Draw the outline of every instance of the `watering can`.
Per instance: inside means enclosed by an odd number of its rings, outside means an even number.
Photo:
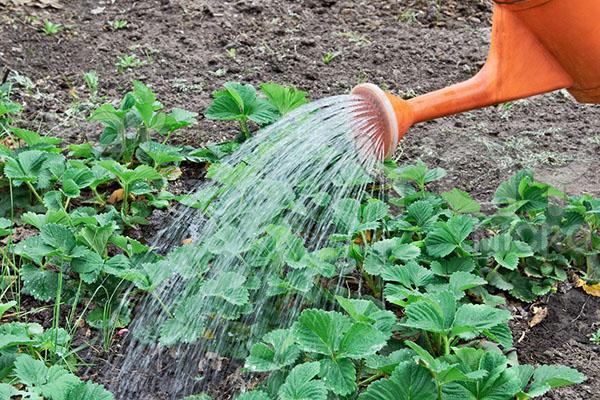
[[[378,121],[375,131],[382,144],[381,153],[386,158],[393,154],[400,140],[411,126],[417,123],[565,88],[581,103],[600,103],[600,0],[494,0],[491,48],[486,63],[478,74],[464,82],[408,100],[404,100],[380,89],[372,84],[357,85],[351,92],[368,102],[371,116]]]

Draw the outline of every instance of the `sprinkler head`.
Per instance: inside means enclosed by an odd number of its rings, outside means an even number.
[[[413,112],[410,103],[397,97],[385,92],[375,85],[368,83],[358,85],[351,90],[351,94],[357,96],[362,100],[356,110],[357,119],[365,121],[364,128],[364,132],[359,132],[359,135],[367,135],[366,139],[372,143],[373,152],[380,158],[390,158],[397,147],[400,140],[412,124],[413,118]]]

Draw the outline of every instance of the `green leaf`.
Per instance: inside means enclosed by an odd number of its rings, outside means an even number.
[[[478,276],[465,272],[455,272],[450,276],[449,283],[449,287],[452,292],[460,299],[464,296],[464,291],[480,286],[487,284],[486,280]]]
[[[540,397],[552,389],[580,383],[586,380],[586,377],[575,369],[560,365],[543,365],[535,369],[533,376],[533,381],[527,393],[529,397]]]
[[[364,393],[359,396],[359,400],[437,400],[437,388],[430,373],[424,368],[410,361],[399,364],[392,374],[389,379],[382,379],[371,384]]]
[[[300,354],[298,347],[294,343],[293,337],[290,330],[279,329],[271,332],[263,336],[263,343],[259,343],[252,346],[250,354],[246,360],[245,367],[255,372],[262,372],[279,370],[294,363]]]
[[[456,312],[456,300],[452,293],[446,291],[424,297],[418,301],[410,304],[405,308],[406,320],[403,325],[409,327],[422,330],[429,332],[442,333],[446,333],[451,330]]]
[[[533,172],[530,170],[520,170],[515,175],[505,182],[501,183],[495,194],[493,201],[495,204],[511,206],[516,206],[515,211],[526,212],[544,210],[548,205],[548,197],[550,186],[545,184],[538,183],[534,181]]]
[[[10,179],[28,182],[36,182],[46,159],[47,153],[39,150],[28,150],[19,153],[15,158],[9,158],[4,167],[4,175]]]
[[[145,164],[140,165],[133,170],[126,168],[114,160],[103,160],[98,162],[98,165],[105,169],[116,176],[120,180],[123,185],[131,185],[134,181],[157,180],[163,178],[157,170]]]
[[[339,344],[339,348],[335,357],[345,357],[358,359],[367,357],[375,353],[385,346],[387,341],[387,337],[372,326],[364,323],[356,323],[351,326],[348,331],[344,333],[342,338]]]
[[[114,396],[103,387],[103,386],[89,382],[84,383],[82,382],[72,388],[68,393],[65,398],[65,400],[113,400]]]
[[[304,104],[308,103],[305,92],[298,90],[292,87],[286,87],[273,83],[265,83],[260,86],[261,90],[265,95],[271,104],[276,107],[280,114],[283,115]]]
[[[462,246],[464,241],[473,230],[473,220],[469,216],[452,216],[447,222],[438,222],[432,232],[429,233],[425,241],[427,248],[428,254],[434,257],[444,257],[448,255],[458,248]]]
[[[24,385],[31,386],[40,386],[46,383],[48,369],[42,361],[34,360],[30,355],[23,354],[16,358],[14,365],[14,374]]]
[[[278,118],[279,114],[276,108],[266,101],[256,97],[256,91],[252,85],[244,85],[233,82],[229,82],[224,85],[226,89],[213,93],[214,100],[208,108],[205,113],[206,118],[220,120],[233,120],[244,121],[249,119],[259,124],[264,124],[272,122]]]
[[[455,257],[448,259],[444,259],[437,261],[433,261],[430,266],[433,273],[440,276],[449,277],[456,272],[472,272],[475,268],[475,264],[473,258],[469,257]]]
[[[492,352],[472,348],[464,347],[455,349],[455,354],[445,357],[445,360],[450,364],[458,364],[461,371],[468,376],[472,376],[473,372],[481,376],[481,371],[486,371],[485,375],[469,381],[455,382],[444,386],[444,393],[451,399],[494,400],[507,399],[512,399],[520,391],[520,381],[516,370],[507,368],[508,361],[505,356],[497,352]]]
[[[394,259],[399,260],[405,262],[413,260],[419,257],[422,251],[418,247],[413,244],[397,244],[392,251],[392,255]]]
[[[63,194],[59,191],[49,191],[44,194],[43,199],[44,206],[50,211],[54,211],[58,212],[60,211],[64,211],[63,206]]]
[[[402,180],[412,182],[416,184],[420,190],[423,190],[426,184],[442,178],[446,175],[446,171],[440,168],[435,168],[432,170],[428,170],[427,166],[422,162],[420,161],[416,164],[399,168],[395,171],[395,175]]]
[[[139,147],[154,161],[154,166],[159,166],[163,164],[177,162],[183,161],[184,157],[181,153],[179,148],[175,147],[152,141],[142,143]]]
[[[366,364],[368,368],[376,371],[381,372],[387,375],[391,375],[398,365],[403,362],[408,361],[412,361],[414,356],[414,352],[410,349],[402,349],[393,352],[386,356],[380,355],[375,355],[371,356],[366,359]]]
[[[70,254],[76,244],[75,237],[69,228],[65,226],[57,224],[46,224],[40,230],[40,235],[45,244],[57,250],[66,255]]]
[[[483,330],[492,328],[500,324],[505,323],[512,317],[509,311],[496,308],[487,305],[465,304],[458,308],[455,318],[453,330],[459,333],[466,334],[480,334]]]
[[[15,301],[11,301],[7,303],[1,303],[0,306],[0,320],[6,311],[7,311],[16,305],[17,305],[17,302]]]
[[[204,296],[220,298],[231,304],[241,306],[247,304],[249,299],[248,289],[243,286],[247,278],[240,274],[233,272],[225,272],[212,279],[205,284],[203,288],[203,294]]]
[[[491,270],[486,276],[486,279],[489,284],[501,290],[512,290],[514,287],[510,282],[506,280],[504,276],[498,271]]]
[[[361,215],[361,222],[366,223],[379,221],[387,216],[389,211],[389,206],[381,200],[375,199],[369,199],[366,205],[362,208]]]
[[[339,342],[342,336],[351,327],[351,322],[349,318],[337,312],[331,311],[330,312],[314,309],[309,309],[303,311],[293,327],[293,332],[296,342],[303,351],[316,353],[333,356],[338,348]]]
[[[408,262],[405,266],[393,265],[389,265],[385,267],[381,275],[384,280],[387,281],[397,282],[408,288],[413,288],[424,287],[433,282],[434,274],[430,270],[414,262]]]
[[[257,390],[252,390],[252,391],[244,393],[236,397],[235,396],[235,400],[271,400],[271,399],[268,395],[268,394],[263,391]],[[209,400],[207,397],[205,400]]]
[[[98,227],[86,226],[79,232],[78,238],[84,243],[100,255],[104,255],[109,241],[111,237],[114,233],[116,229],[115,225],[112,223]]]
[[[434,212],[433,207],[430,201],[424,200],[420,200],[413,203],[408,206],[406,211],[407,219],[414,223],[421,230],[428,231],[431,227],[436,221],[437,217]]]
[[[513,337],[512,332],[507,323],[503,323],[488,329],[484,329],[483,332],[484,335],[491,340],[498,343],[507,350],[513,348]]]
[[[343,233],[351,233],[360,224],[359,215],[361,207],[359,202],[354,199],[347,198],[341,200],[336,204],[333,216],[333,221]]]
[[[122,137],[125,133],[126,129],[126,125],[125,118],[126,112],[121,110],[116,110],[112,104],[107,103],[99,107],[93,112],[89,118],[90,121],[96,121],[101,123],[105,128],[103,134],[100,138],[100,143],[103,145],[111,145],[118,137]]]
[[[356,371],[353,362],[346,358],[335,359],[335,360],[326,358],[320,361],[320,369],[319,376],[329,389],[334,393],[338,395],[344,396],[355,392],[357,388],[356,383]]]
[[[11,399],[13,395],[14,396],[18,395],[20,393],[12,386],[4,383],[0,383],[0,398],[5,399]]]
[[[53,252],[53,248],[45,244],[45,243],[39,235],[35,236],[32,236],[18,243],[17,244],[14,249],[14,253],[18,255],[27,260],[30,260],[34,262],[39,265],[43,265],[43,258]]]
[[[534,254],[532,249],[527,243],[515,240],[514,241],[509,232],[481,240],[480,243],[481,249],[483,253],[493,255],[494,260],[500,265],[508,269],[513,270],[517,269],[520,258],[529,257]]]
[[[13,224],[13,223],[10,219],[0,217],[0,237],[8,236],[12,234],[13,232],[12,228]]]
[[[480,204],[471,197],[468,193],[455,188],[450,191],[441,194],[442,198],[447,202],[451,209],[458,213],[462,214],[475,213],[479,213],[481,209]]]
[[[82,281],[89,284],[94,283],[104,268],[104,261],[100,255],[93,251],[85,249],[78,253],[78,257],[73,258],[71,262],[71,268],[78,273]]]
[[[33,296],[36,300],[45,301],[50,301],[55,297],[57,289],[59,274],[53,271],[43,270],[37,268],[27,263],[26,265],[22,266],[20,272],[21,279],[23,280],[23,293]]]
[[[298,365],[292,370],[279,390],[278,394],[280,400],[327,400],[327,390],[323,381],[313,380],[320,372],[320,362],[311,362]]]
[[[42,361],[35,360],[30,356],[26,354],[22,354],[17,357],[14,364],[14,373],[16,377],[32,391],[52,400],[61,400],[65,398],[65,394],[81,381],[78,378],[59,366],[53,366],[48,369]]]

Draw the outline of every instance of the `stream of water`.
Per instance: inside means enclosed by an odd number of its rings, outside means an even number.
[[[310,103],[295,110],[278,122],[261,130],[238,150],[209,172],[211,178],[193,192],[196,208],[182,207],[172,222],[153,239],[154,245],[168,256],[151,272],[161,284],[137,308],[129,329],[133,336],[127,345],[119,376],[111,389],[118,399],[159,399],[158,393],[164,393],[174,400],[213,387],[226,398],[241,388],[235,386],[236,375],[251,344],[272,328],[289,326],[306,302],[312,304],[328,302],[322,293],[335,291],[342,277],[329,278],[327,291],[321,289],[318,270],[293,269],[306,251],[314,252],[327,245],[340,202],[347,198],[360,200],[369,193],[366,189],[383,147],[375,136],[375,122],[364,111],[369,107],[363,100],[349,95],[331,97]],[[193,242],[180,247],[182,239],[189,239]],[[317,288],[309,288],[317,280]]]

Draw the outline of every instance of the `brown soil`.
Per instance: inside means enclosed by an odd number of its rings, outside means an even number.
[[[100,95],[114,100],[127,91],[132,80],[141,79],[152,87],[167,107],[183,107],[201,113],[210,101],[210,93],[232,79],[254,84],[270,81],[298,86],[315,98],[348,92],[355,84],[368,81],[405,96],[424,93],[470,77],[481,67],[489,44],[490,1],[486,0],[301,0],[248,0],[226,1],[165,0],[123,1],[62,0],[63,10],[23,7],[0,10],[0,76],[4,66],[31,79],[32,86],[18,88],[17,95],[26,106],[23,119],[30,128],[62,135],[68,143],[97,138],[99,128],[84,121],[81,115],[69,113],[71,106],[88,98],[81,75],[94,68],[100,77]],[[498,183],[519,168],[532,167],[546,180],[573,194],[585,192],[600,194],[599,175],[600,125],[599,106],[578,104],[562,91],[538,97],[427,123],[413,128],[404,140],[397,158],[406,162],[420,158],[429,164],[446,168],[449,173],[443,187],[457,186],[474,194],[480,201],[489,201]],[[522,361],[572,364],[591,377],[586,384],[560,392],[564,399],[591,399],[599,392],[599,364],[588,361],[599,349],[586,340],[598,320],[596,299],[589,299],[576,322],[568,323],[580,314],[585,298],[577,290],[549,298],[550,316],[542,324],[527,332],[519,345]],[[201,119],[198,125],[179,134],[174,141],[198,146],[235,136],[234,126]],[[145,64],[121,73],[115,70],[118,56],[135,53]],[[66,28],[56,36],[43,36],[40,21],[46,18]],[[127,29],[116,31],[109,29],[108,20],[127,19]],[[339,55],[327,66],[321,59],[327,51]],[[236,48],[236,57],[229,57],[226,50]]]
[[[531,306],[526,310],[517,307],[513,328],[520,362],[536,365],[543,364],[563,364],[577,369],[587,375],[588,380],[581,385],[559,389],[545,395],[544,399],[590,400],[598,397],[598,383],[600,379],[600,369],[596,360],[600,352],[600,346],[590,343],[590,336],[600,328],[600,298],[591,297],[586,294],[581,289],[571,288],[569,284],[564,284],[562,293],[558,295],[553,295],[534,306],[548,309],[548,314],[540,324],[529,329],[528,323],[531,319]]]

